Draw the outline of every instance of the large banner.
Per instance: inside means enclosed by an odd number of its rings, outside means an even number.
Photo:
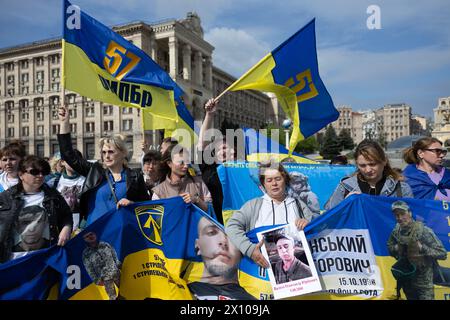
[[[239,253],[226,236],[221,226],[195,206],[185,204],[180,197],[139,203],[106,214],[71,240],[63,247],[54,246],[0,265],[0,299],[144,299],[149,298],[166,299],[269,299],[273,297],[267,272]],[[296,297],[303,299],[395,299],[397,283],[393,274],[407,275],[402,281],[403,290],[412,286],[424,291],[431,288],[436,299],[450,299],[450,260],[448,256],[450,225],[448,203],[429,200],[402,199],[353,195],[336,207],[317,218],[305,228],[305,232],[323,289],[322,292]],[[399,267],[397,262],[403,256],[407,256],[415,266],[413,271]],[[403,218],[408,216],[409,211],[415,228],[404,226]],[[263,230],[259,228],[247,234],[252,241],[257,242],[256,233]],[[414,231],[406,235],[402,233],[403,228]],[[299,261],[303,259],[301,252],[297,252]]]

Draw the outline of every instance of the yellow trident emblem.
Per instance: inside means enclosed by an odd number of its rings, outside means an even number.
[[[147,239],[153,243],[158,245],[162,245],[161,230],[162,232],[162,221],[164,213],[164,207],[160,205],[149,205],[145,206],[142,206],[135,209],[136,216],[140,229],[142,233]]]

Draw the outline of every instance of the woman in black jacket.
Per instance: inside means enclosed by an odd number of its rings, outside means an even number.
[[[130,169],[127,165],[127,158],[128,152],[123,138],[119,135],[109,138],[102,138],[100,141],[101,157],[101,162],[92,163],[86,160],[75,153],[72,147],[69,122],[69,113],[66,105],[59,107],[59,119],[61,120],[60,133],[58,136],[58,140],[62,157],[77,173],[86,177],[80,197],[80,210],[81,218],[87,219],[88,225],[109,211],[122,206],[127,206],[134,202],[150,200],[142,174],[138,171]]]
[[[54,244],[62,246],[70,239],[73,223],[71,210],[64,199],[57,190],[49,187],[44,182],[45,176],[50,173],[50,166],[46,161],[35,156],[27,156],[20,162],[18,171],[19,183],[4,192],[0,193],[0,263],[25,255],[29,252],[49,247]]]

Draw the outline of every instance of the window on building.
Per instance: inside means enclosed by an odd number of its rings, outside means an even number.
[[[95,130],[95,123],[93,122],[89,122],[85,123],[85,131],[88,132],[94,132]]]
[[[26,113],[22,113],[22,121],[24,122],[28,122],[29,120],[29,114],[27,111]]]
[[[54,82],[56,83],[52,83],[52,91],[59,91],[60,85],[60,83],[58,82]]]
[[[29,136],[29,128],[28,126],[26,127],[22,127],[22,136],[25,137]]]
[[[20,91],[21,95],[27,95],[29,92],[29,88],[28,86],[24,86],[20,88]]]
[[[21,84],[27,83],[29,80],[29,75],[28,73],[24,73],[22,74],[21,75]]]
[[[9,75],[7,78],[7,84],[10,85],[14,85],[14,79],[15,81],[14,75]]]
[[[95,159],[95,144],[91,142],[86,142],[85,145],[86,155],[85,153],[86,159]]]
[[[112,115],[113,113],[113,106],[109,105],[105,105],[107,106],[103,106],[103,115]]]
[[[132,109],[134,109],[130,107],[130,108],[123,107],[122,110],[122,114],[132,114]]]
[[[103,124],[103,130],[106,131],[113,131],[113,121],[104,121]]]
[[[21,60],[20,63],[21,68],[24,69],[28,68],[28,60]]]
[[[43,158],[44,156],[44,144],[39,143],[37,144],[36,145],[36,155],[39,157]]]
[[[57,54],[49,56],[50,60],[51,63],[54,64],[58,64],[60,60],[60,58],[59,54]]]
[[[39,136],[43,136],[44,134],[44,127],[43,125],[39,125],[36,127],[37,131],[37,135]]]
[[[123,120],[122,123],[122,130],[125,131],[131,131],[132,129],[133,124],[133,120],[131,119],[126,119],[128,120]]]
[[[13,127],[9,127],[7,131],[7,136],[10,138],[14,137],[14,129]]]
[[[58,112],[59,111],[53,110],[52,111],[52,118],[53,120],[57,120],[59,119]]]
[[[74,107],[73,109],[69,109],[69,112],[70,118],[76,118],[77,116],[77,111]]]
[[[37,83],[41,83],[39,82],[43,81],[44,77],[44,71],[37,71],[36,73],[36,77]]]
[[[44,119],[44,112],[40,111],[36,113],[36,117],[37,121],[43,121]]]
[[[95,115],[95,111],[93,106],[88,106],[88,108],[87,106],[85,110],[86,112],[86,117],[94,117]]]
[[[71,133],[77,133],[77,125],[76,123],[72,123],[71,125],[70,123],[70,127]]]
[[[36,85],[36,92],[41,93],[43,93],[44,86],[42,85]]]
[[[7,70],[8,71],[13,71],[14,69],[14,63],[12,62],[8,63],[7,64],[6,62],[5,67]]]
[[[8,123],[14,123],[14,114],[9,113],[7,116]]]
[[[12,87],[12,89],[8,89],[7,92],[9,97],[13,97],[15,95],[15,91]]]
[[[52,77],[52,81],[57,81],[58,78],[59,80],[60,74],[60,69],[58,68],[54,69],[52,69],[51,72]]]
[[[36,59],[35,57],[35,62],[36,66],[42,66],[44,65],[44,61],[43,57],[37,57]]]
[[[58,124],[53,124],[52,127],[52,134],[55,135],[59,133],[60,125]]]

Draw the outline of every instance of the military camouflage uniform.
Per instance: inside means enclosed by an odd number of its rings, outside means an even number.
[[[82,257],[83,263],[87,272],[96,285],[100,285],[102,281],[110,300],[115,300],[117,297],[114,285],[115,283],[119,288],[120,280],[120,262],[117,257],[115,250],[111,245],[105,242],[100,242],[97,247],[88,247],[83,250]]]
[[[447,253],[441,241],[439,240],[431,229],[425,226],[420,222],[414,221],[407,227],[402,229],[398,223],[393,230],[387,243],[390,255],[398,259],[402,257],[407,258],[410,262],[416,266],[416,272],[414,277],[409,280],[402,281],[401,285],[408,300],[434,300],[433,275],[433,265],[436,259],[443,260],[447,258]],[[423,246],[420,250],[418,243]]]

